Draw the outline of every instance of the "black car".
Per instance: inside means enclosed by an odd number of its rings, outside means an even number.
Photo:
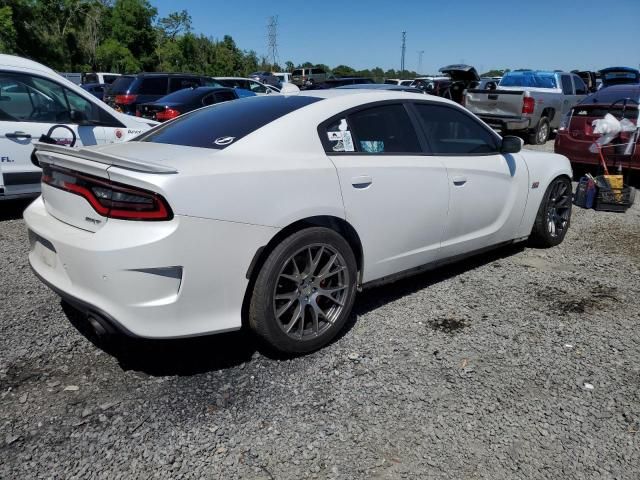
[[[163,97],[156,101],[137,105],[136,115],[142,117],[162,122],[176,117],[184,113],[206,106],[227,101],[238,99],[239,97],[235,89],[223,87],[197,87],[191,88],[183,89]]]
[[[136,75],[124,75],[117,78],[104,95],[104,101],[118,111],[132,115],[136,113],[137,104],[153,102],[169,94],[186,88],[204,86],[222,86],[209,77],[192,74],[174,73],[141,73]]]
[[[105,91],[109,88],[110,84],[90,83],[86,83],[79,86],[90,93],[102,101],[104,98]]]
[[[374,84],[375,82],[372,78],[360,77],[342,77],[338,78],[334,78],[326,80],[323,82],[317,83],[312,86],[307,87],[307,89],[327,89],[336,88],[348,85],[363,84]]]

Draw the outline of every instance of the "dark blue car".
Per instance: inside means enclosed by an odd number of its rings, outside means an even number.
[[[183,89],[165,96],[155,101],[137,105],[136,112],[137,116],[159,121],[162,122],[176,117],[182,114],[202,107],[236,99],[246,96],[254,96],[253,92],[247,92],[249,95],[232,88],[220,87],[196,87]]]
[[[106,90],[109,86],[109,84],[91,83],[83,84],[82,83],[81,87],[102,101],[104,98],[104,94]]]

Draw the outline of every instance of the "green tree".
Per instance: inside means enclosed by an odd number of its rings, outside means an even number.
[[[16,42],[16,31],[14,27],[13,16],[13,9],[9,6],[0,7],[0,52],[5,53],[12,53],[14,50]]]
[[[345,77],[354,76],[356,72],[353,68],[345,65],[340,65],[332,69],[334,75],[341,77]]]
[[[287,61],[285,64],[285,68],[287,72],[292,72],[295,68],[295,64],[291,61]]]
[[[109,24],[111,32],[110,38],[127,48],[132,55],[143,68],[152,69],[158,63],[153,57],[156,44],[156,32],[153,27],[153,23],[158,11],[146,0],[116,0],[110,12]]]
[[[136,59],[130,50],[113,38],[108,39],[97,48],[97,62],[100,69],[104,71],[108,71],[120,73],[136,72],[140,70],[141,66],[140,62]]]

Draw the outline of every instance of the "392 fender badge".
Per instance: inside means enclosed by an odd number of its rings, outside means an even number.
[[[537,181],[535,182],[533,182],[531,188],[533,189],[537,189],[539,186],[539,182]]]

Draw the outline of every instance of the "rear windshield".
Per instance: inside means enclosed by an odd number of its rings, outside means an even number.
[[[580,102],[581,105],[598,104],[610,104],[614,102],[618,102],[621,104],[624,99],[629,99],[634,101],[626,102],[630,105],[638,105],[634,102],[640,102],[640,85],[636,86],[628,85],[630,86],[620,87],[613,86],[608,88],[604,88],[593,94],[587,97]]]
[[[601,74],[605,84],[630,83],[637,82],[639,76],[637,73],[628,71],[612,71]]]
[[[297,70],[293,70],[292,75],[294,75],[298,76],[303,75],[303,70],[299,69],[295,69]]]
[[[123,94],[128,91],[130,86],[134,81],[134,77],[130,76],[120,76],[113,82],[109,88],[109,93],[116,94]]]
[[[499,85],[501,86],[514,87],[554,88],[558,88],[556,80],[555,74],[550,72],[537,72],[528,71],[524,72],[509,72],[502,78]]]
[[[245,136],[275,120],[296,110],[321,100],[317,98],[304,96],[268,96],[245,98],[236,101],[222,103],[184,115],[139,137],[137,141],[180,145],[204,148],[221,149],[236,142]]]

